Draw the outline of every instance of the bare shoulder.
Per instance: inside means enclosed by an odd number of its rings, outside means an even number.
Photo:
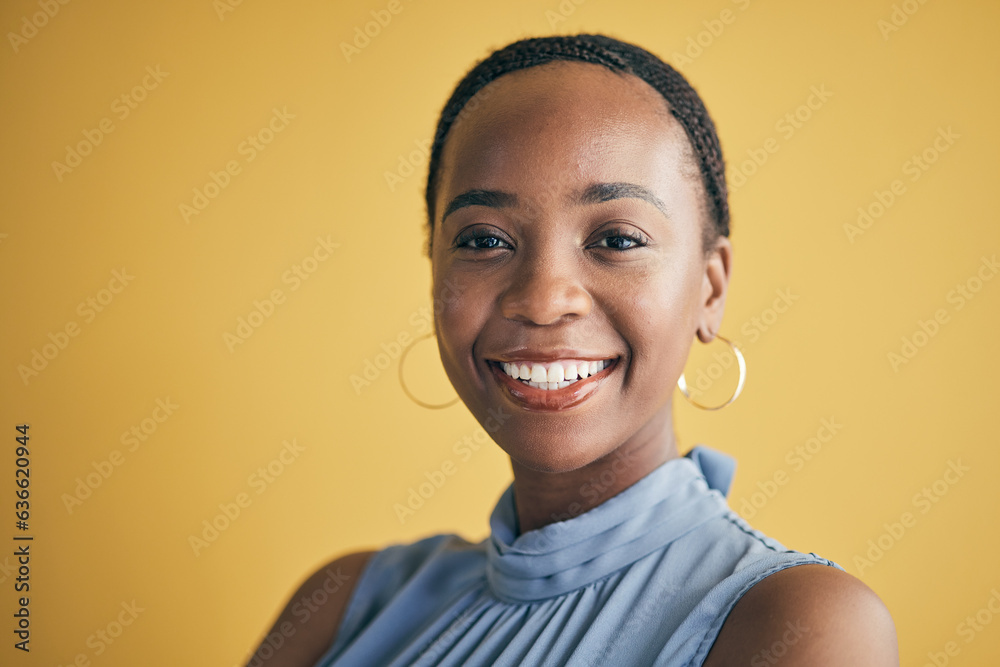
[[[248,667],[263,665],[270,667],[312,667],[329,648],[333,642],[348,600],[366,564],[375,551],[362,551],[341,556],[320,567],[307,578],[291,596],[281,613],[248,663]]]
[[[809,564],[790,567],[769,576],[751,588],[733,608],[705,662],[705,667],[716,667],[735,664],[748,664],[752,667],[808,665],[815,667],[845,666],[898,667],[899,661],[895,625],[885,604],[868,586],[850,574],[826,565]]]

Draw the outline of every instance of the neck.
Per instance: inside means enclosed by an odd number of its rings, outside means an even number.
[[[676,438],[674,434],[671,412],[668,408],[610,453],[579,469],[560,473],[542,472],[522,466],[511,458],[514,480],[514,489],[520,534],[543,527],[549,524],[570,519],[595,507],[624,490],[667,461],[678,457]]]

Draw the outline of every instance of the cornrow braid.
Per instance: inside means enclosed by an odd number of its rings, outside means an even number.
[[[478,106],[478,100],[466,108],[468,101],[488,84],[506,74],[557,60],[576,61],[601,65],[617,73],[629,74],[639,77],[660,93],[668,104],[671,113],[682,125],[697,156],[708,200],[709,215],[713,224],[704,230],[704,245],[707,250],[718,235],[729,236],[729,212],[724,160],[715,126],[698,94],[681,74],[656,56],[642,48],[604,35],[582,34],[522,39],[497,50],[476,64],[458,84],[441,112],[432,144],[425,196],[427,211],[427,256],[431,256],[435,213],[434,206],[438,186],[441,154],[449,129],[465,114]]]

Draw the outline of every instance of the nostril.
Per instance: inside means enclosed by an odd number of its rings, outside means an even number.
[[[500,300],[500,310],[504,317],[510,320],[535,324],[541,326],[553,325],[565,320],[585,317],[591,312],[593,302],[589,293],[575,281],[559,281],[555,284],[547,280],[530,280],[510,289]]]

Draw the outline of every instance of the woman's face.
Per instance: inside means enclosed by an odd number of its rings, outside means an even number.
[[[544,472],[573,471],[620,450],[672,442],[671,397],[697,330],[718,332],[730,263],[730,245],[721,237],[717,250],[705,255],[701,239],[706,217],[701,176],[684,131],[657,92],[636,76],[620,76],[596,64],[556,62],[507,74],[481,89],[451,130],[443,150],[434,221],[432,263],[437,338],[444,368],[462,400],[484,426],[489,422],[492,438],[522,467]],[[575,367],[577,380],[560,389],[535,388],[505,373],[521,374],[523,368],[548,382]],[[607,360],[608,367],[590,375],[597,360]]]

